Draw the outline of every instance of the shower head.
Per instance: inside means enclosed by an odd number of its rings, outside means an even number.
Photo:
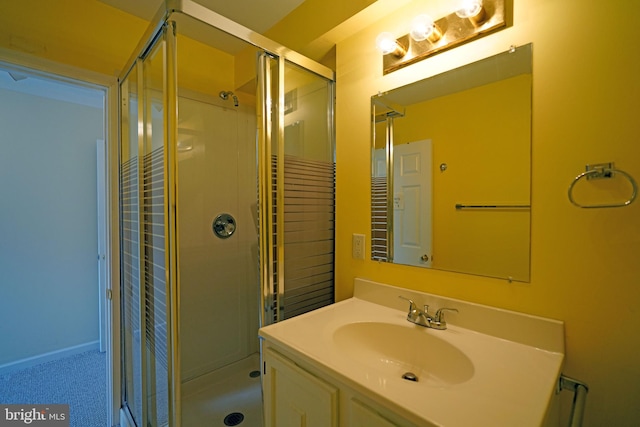
[[[238,99],[236,95],[231,91],[221,91],[219,94],[220,98],[224,100],[228,100],[230,96],[232,97],[234,104],[235,107],[238,107],[239,105]]]

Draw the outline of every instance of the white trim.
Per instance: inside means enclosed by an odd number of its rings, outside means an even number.
[[[32,367],[44,363],[68,357],[89,351],[99,350],[99,341],[93,341],[87,343],[69,347],[62,349],[22,359],[2,365],[0,365],[0,375],[8,374],[20,370]]]
[[[115,77],[108,88],[105,106],[107,148],[106,159],[106,193],[107,197],[105,202],[106,218],[106,252],[107,256],[106,263],[107,268],[106,277],[107,288],[111,290],[111,299],[106,306],[106,314],[107,326],[106,330],[108,346],[107,357],[108,364],[107,368],[108,372],[107,382],[108,390],[107,399],[108,411],[107,419],[111,425],[118,425],[120,421],[120,408],[122,400],[121,389],[121,346],[120,323],[121,319],[120,306],[120,262],[119,223],[119,130],[118,126],[119,106],[119,90],[117,81]]]
[[[108,235],[106,230],[106,220],[108,217],[108,212],[106,208],[107,200],[107,182],[108,180],[106,167],[107,163],[106,157],[107,153],[106,143],[104,139],[100,139],[96,141],[97,177],[97,240],[98,244],[97,251],[98,276],[99,326],[99,331],[100,351],[103,352],[108,349],[107,338],[107,326],[108,320],[106,310],[107,302],[107,289],[110,288],[107,283],[107,251],[106,253]]]
[[[120,422],[120,427],[135,427],[135,425],[128,411],[127,412],[124,408],[120,408],[120,414],[119,412]]]
[[[84,82],[90,84],[103,86],[107,88],[117,83],[117,76],[110,76],[92,71],[38,57],[32,55],[17,51],[0,47],[0,61],[6,61],[17,68],[27,68],[27,72],[34,74],[43,73],[49,76],[52,74],[58,75],[64,79],[72,79],[76,84]]]

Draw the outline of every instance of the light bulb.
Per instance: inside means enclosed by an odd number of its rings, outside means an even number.
[[[457,16],[464,19],[468,19],[475,25],[482,23],[485,17],[485,11],[483,7],[482,0],[462,0],[459,4],[458,10],[456,12]]]
[[[399,57],[405,55],[406,51],[403,46],[398,43],[393,35],[389,32],[380,33],[376,39],[376,45],[379,50],[385,55],[389,54],[393,54]]]
[[[433,20],[429,15],[423,14],[415,17],[412,22],[410,34],[414,41],[422,41],[428,39],[432,42],[436,42],[441,38],[442,34],[440,30]]]

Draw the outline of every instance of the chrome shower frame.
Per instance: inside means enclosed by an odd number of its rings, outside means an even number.
[[[164,83],[164,131],[165,151],[164,160],[166,204],[165,208],[166,258],[166,291],[169,296],[167,311],[167,349],[170,360],[168,365],[169,395],[169,426],[177,427],[181,426],[181,383],[179,341],[179,282],[177,252],[178,233],[176,215],[177,188],[176,183],[177,155],[177,98],[178,94],[176,30],[174,14],[180,13],[246,42],[263,52],[257,68],[260,95],[257,108],[259,130],[258,135],[259,156],[258,164],[260,211],[259,238],[261,294],[261,325],[272,323],[265,315],[265,308],[269,306],[272,290],[276,288],[274,283],[273,247],[274,243],[271,231],[273,227],[270,168],[273,125],[277,128],[276,137],[281,141],[284,137],[285,98],[283,89],[285,61],[298,65],[334,83],[335,79],[334,71],[227,18],[191,0],[166,0],[156,13],[119,77],[119,84],[125,80],[138,62],[142,62],[160,37],[164,37],[166,44],[164,70],[166,77]],[[272,76],[264,62],[265,56],[278,61],[277,76]],[[277,198],[276,206],[277,218],[282,218],[284,196],[280,194]],[[276,118],[266,100],[277,100]],[[278,240],[275,251],[279,254],[283,253],[283,242]],[[272,93],[271,80],[279,81],[277,93]],[[281,278],[277,287],[279,295],[284,292],[284,283]],[[331,135],[335,142],[335,130],[331,122]],[[333,102],[328,115],[334,117]],[[139,83],[143,79],[139,72],[136,78]],[[332,100],[336,90],[331,84]],[[282,263],[282,257],[278,256],[278,263]],[[121,420],[122,425],[127,425],[126,420]],[[146,426],[146,415],[142,415],[144,420]]]

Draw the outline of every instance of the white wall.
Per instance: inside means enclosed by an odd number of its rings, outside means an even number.
[[[229,108],[181,97],[179,101],[179,145],[183,150],[178,152],[178,220],[180,280],[180,335],[182,379],[188,380],[242,359],[258,351],[259,301],[257,213],[257,190],[255,128],[254,107],[242,103],[239,108]],[[236,219],[237,231],[227,239],[219,239],[213,233],[212,224],[217,215],[228,212]]]
[[[0,367],[45,354],[98,341],[97,227],[96,198],[96,139],[104,137],[103,113],[101,109],[0,89],[0,338]]]

